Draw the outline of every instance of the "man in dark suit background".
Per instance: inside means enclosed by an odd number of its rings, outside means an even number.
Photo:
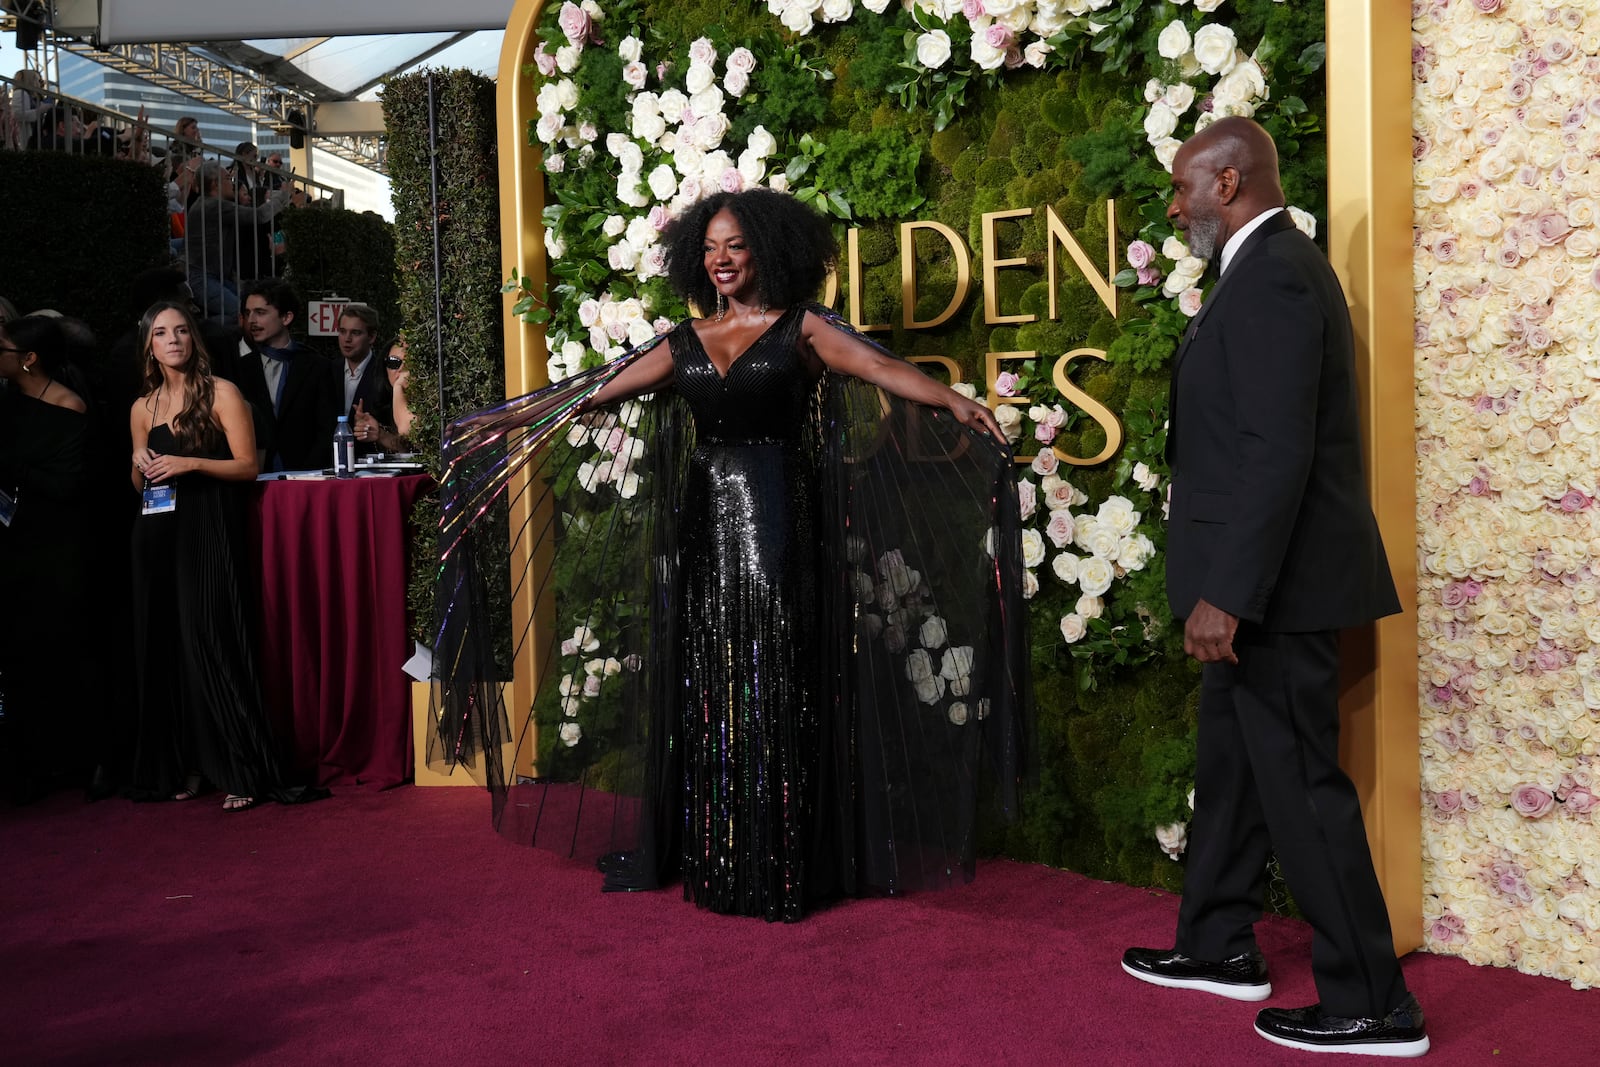
[[[1264,1000],[1272,991],[1252,927],[1261,914],[1268,856],[1275,851],[1291,891],[1314,930],[1313,967],[1320,1003],[1306,1008],[1261,1010],[1255,1030],[1270,1041],[1298,1048],[1406,1056],[1428,1051],[1422,1012],[1402,978],[1354,787],[1338,765],[1338,631],[1401,610],[1365,488],[1351,327],[1345,297],[1324,255],[1283,210],[1275,146],[1263,128],[1244,118],[1224,118],[1184,143],[1174,160],[1169,218],[1186,234],[1192,255],[1218,260],[1219,279],[1186,333],[1174,366],[1168,444],[1172,473],[1166,584],[1172,611],[1185,622],[1185,650],[1203,662],[1194,811],[1175,949],[1128,949],[1122,966],[1142,981],[1248,1000]]]
[[[393,430],[392,389],[389,383],[384,359],[375,354],[380,321],[376,310],[365,304],[351,303],[342,308],[337,325],[340,359],[332,363],[329,387],[335,412],[346,415],[357,438],[357,453],[365,454],[381,450],[379,430]]]
[[[292,337],[289,331],[300,303],[292,288],[280,279],[262,279],[247,286],[244,301],[244,336],[237,353],[218,360],[218,373],[235,383],[252,406],[263,471],[320,470],[330,465],[332,431],[336,412],[327,386],[329,360]]]

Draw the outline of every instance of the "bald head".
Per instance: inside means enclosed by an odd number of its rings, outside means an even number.
[[[1279,178],[1276,148],[1269,134],[1257,122],[1241,117],[1223,117],[1184,143],[1173,160],[1172,179],[1174,194],[1167,216],[1186,232],[1192,253],[1210,259],[1232,235],[1261,212],[1285,205]]]

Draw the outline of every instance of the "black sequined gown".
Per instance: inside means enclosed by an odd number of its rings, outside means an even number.
[[[795,344],[803,313],[797,308],[783,314],[721,375],[713,365],[690,321],[670,334],[676,390],[690,405],[697,437],[685,477],[680,577],[681,721],[684,822],[683,873],[686,897],[714,911],[788,919],[800,918],[806,900],[829,895],[829,887],[810,884],[805,857],[817,828],[815,796],[819,751],[815,640],[817,634],[815,513],[817,488],[802,440],[815,381],[802,363]]]

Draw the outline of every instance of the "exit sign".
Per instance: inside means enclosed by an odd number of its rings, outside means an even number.
[[[337,327],[340,315],[345,307],[354,302],[349,298],[338,296],[331,296],[323,300],[308,302],[307,331],[310,336],[321,337],[337,336]]]

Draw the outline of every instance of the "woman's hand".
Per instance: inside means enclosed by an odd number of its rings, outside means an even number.
[[[139,465],[146,478],[153,483],[160,483],[171,478],[195,471],[198,467],[198,462],[194,457],[174,456],[156,453],[146,448],[144,461]]]
[[[987,432],[993,436],[1003,445],[1009,444],[992,413],[987,407],[959,394],[955,394],[948,407],[958,422],[970,428]]]
[[[354,435],[359,442],[368,443],[382,443],[384,428],[374,416],[364,410],[363,401],[358,400],[355,405],[354,428]]]

